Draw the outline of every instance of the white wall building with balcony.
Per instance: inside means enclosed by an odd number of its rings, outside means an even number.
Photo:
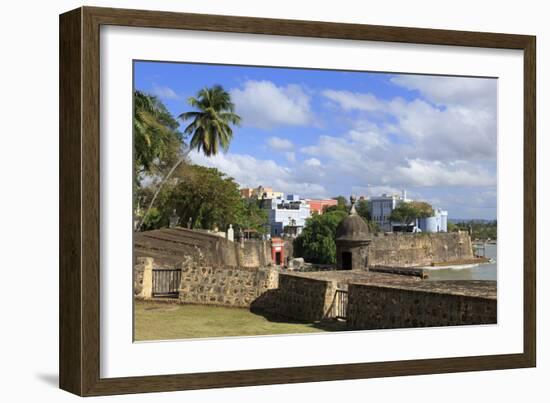
[[[269,232],[272,237],[282,236],[285,232],[285,228],[291,235],[299,235],[305,226],[306,219],[311,216],[310,207],[306,200],[300,199],[299,195],[290,194],[280,198],[276,198],[269,200],[265,200],[263,207],[268,209]]]

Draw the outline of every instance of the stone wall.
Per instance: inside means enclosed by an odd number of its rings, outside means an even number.
[[[250,307],[251,303],[268,290],[277,287],[278,272],[274,269],[266,268],[253,268],[219,267],[197,264],[190,258],[180,265],[182,272],[179,299],[181,303],[212,305],[236,307]]]
[[[264,267],[271,263],[270,241],[251,240],[242,243],[230,241],[211,233],[183,228],[168,228],[137,233],[134,239],[134,250],[136,257],[153,257],[158,267],[179,265],[187,257],[192,257],[196,262],[200,262],[210,266],[229,267]]]
[[[269,241],[249,240],[239,245],[236,249],[238,258],[237,263],[237,267],[252,268],[264,267],[271,264],[271,245]]]
[[[496,298],[433,292],[422,290],[414,290],[373,285],[359,284],[348,284],[348,294],[347,325],[349,329],[356,330],[405,328],[481,324],[495,324],[497,320],[497,302]]]
[[[293,243],[294,239],[290,239],[286,238],[284,240],[284,249],[285,261],[284,263],[288,266],[291,260],[295,257],[294,254],[294,247]]]
[[[398,233],[388,234],[383,234],[374,237],[369,247],[368,258],[368,266],[381,265],[411,265],[415,264],[424,265],[428,265],[432,263],[469,261],[474,258],[470,238],[468,234],[463,232],[455,232],[451,233],[439,233],[405,234]]]
[[[148,257],[139,257],[136,259],[136,263],[134,267],[134,296],[138,298],[145,299],[152,297],[152,272],[154,263],[152,258]]]
[[[334,282],[302,277],[294,275],[279,273],[278,288],[262,296],[259,301],[261,304],[260,308],[276,316],[302,321],[311,322],[320,321],[331,316],[331,309],[337,284]],[[258,303],[253,306],[258,308]]]

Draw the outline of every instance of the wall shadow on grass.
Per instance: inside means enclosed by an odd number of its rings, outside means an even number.
[[[300,324],[304,324],[323,331],[347,331],[346,322],[333,319],[328,319],[320,321],[303,321],[290,318],[280,314],[274,313],[279,311],[275,308],[281,303],[280,297],[281,293],[279,289],[270,289],[262,294],[251,303],[250,308],[251,313],[264,317],[267,321],[277,323]]]

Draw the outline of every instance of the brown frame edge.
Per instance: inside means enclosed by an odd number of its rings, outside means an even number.
[[[60,341],[59,348],[60,388],[81,396],[85,396],[306,382],[412,375],[534,367],[536,363],[536,87],[536,40],[535,36],[320,22],[164,12],[153,11],[82,7],[60,15],[60,251],[59,297]],[[524,51],[524,353],[516,354],[334,365],[120,378],[100,378],[99,313],[99,54],[99,34],[101,25],[113,25],[328,38],[475,47],[519,49]]]

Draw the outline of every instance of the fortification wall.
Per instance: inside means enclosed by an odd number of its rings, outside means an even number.
[[[238,243],[236,248],[234,248],[237,252],[237,266],[247,268],[251,268],[264,267],[271,264],[271,249],[270,242],[266,241],[251,240],[245,242],[241,247]]]
[[[263,295],[252,307],[259,308],[276,316],[309,322],[319,321],[328,317],[336,288],[336,283],[329,281],[315,279],[280,273],[279,275],[278,288]]]
[[[369,266],[380,265],[428,265],[432,263],[453,262],[464,262],[474,259],[471,241],[469,235],[463,232],[454,232],[452,233],[434,233],[412,234],[401,234],[397,233],[375,236],[369,246],[368,259]]]
[[[188,259],[179,265],[182,271],[179,298],[181,303],[213,305],[236,307],[250,307],[251,303],[268,290],[277,287],[278,273],[275,269],[236,267],[218,267],[196,264],[192,259]]]
[[[271,262],[270,244],[268,241],[252,240],[243,243],[233,242],[216,235],[201,231],[196,231],[183,228],[170,228],[158,230],[142,232],[135,235],[134,242],[134,249],[136,257],[153,257],[157,266],[174,266],[179,264],[189,257],[203,265],[217,267],[244,267],[248,268],[268,266]]]
[[[285,274],[279,274],[279,286],[275,297],[271,303],[266,307],[270,312],[279,316],[310,322],[319,321],[325,318],[330,309],[334,296],[336,286],[333,282],[301,277]]]
[[[148,257],[140,257],[136,259],[133,273],[134,277],[134,296],[138,298],[148,298],[151,296],[152,288],[152,273],[154,262],[152,258]]]
[[[373,285],[359,284],[348,284],[347,328],[354,330],[383,329],[443,326],[480,324],[497,324],[497,299],[480,296],[472,296],[416,290],[411,290]]]

